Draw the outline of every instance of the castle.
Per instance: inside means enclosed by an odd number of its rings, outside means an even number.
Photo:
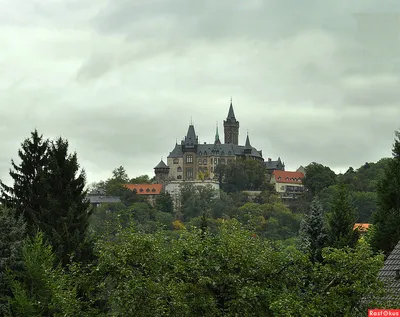
[[[200,143],[193,124],[190,124],[186,136],[181,142],[181,144],[176,143],[174,148],[167,157],[167,164],[159,162],[164,166],[157,166],[159,170],[168,171],[168,178],[171,180],[202,180],[213,179],[215,170],[218,164],[228,164],[239,158],[258,160],[264,163],[262,152],[251,146],[249,136],[246,137],[245,145],[239,145],[239,121],[236,119],[231,101],[227,117],[223,122],[224,130],[224,144],[220,140],[217,126],[214,143]]]

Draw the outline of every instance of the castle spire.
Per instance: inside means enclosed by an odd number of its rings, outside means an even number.
[[[236,121],[236,120],[233,108],[232,99],[231,97],[230,105],[227,118],[227,121],[231,120],[232,121]]]
[[[218,124],[217,122],[216,129],[215,140],[214,144],[221,144],[220,138],[219,137]]]
[[[251,149],[251,144],[250,144],[248,132],[247,131],[247,135],[245,144],[245,148]]]

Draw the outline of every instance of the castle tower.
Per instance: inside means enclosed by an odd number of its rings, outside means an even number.
[[[232,102],[232,99],[230,105],[230,106],[227,118],[224,122],[224,143],[227,144],[231,144],[238,145],[239,133],[239,123],[236,119],[234,113]]]
[[[154,168],[155,176],[155,180],[157,184],[163,184],[163,190],[168,179],[170,167],[169,167],[165,164],[163,160],[161,160],[159,164]]]
[[[251,155],[252,153],[252,149],[249,139],[249,135],[247,134],[245,145],[244,152],[245,155]]]
[[[215,140],[214,144],[219,145],[221,144],[221,142],[219,137],[218,124],[216,128]]]
[[[182,147],[183,157],[183,180],[191,180],[196,179],[196,156],[198,144],[198,137],[195,132],[194,125],[191,123],[189,126],[187,134],[185,138],[181,143]]]

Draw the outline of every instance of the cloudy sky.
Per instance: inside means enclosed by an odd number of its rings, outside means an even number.
[[[400,127],[400,58],[400,2],[386,0],[301,0],[198,0],[0,0],[0,130],[0,177],[6,181],[11,158],[16,158],[19,145],[35,127],[48,138],[62,136],[70,140],[71,150],[76,150],[90,182],[109,177],[113,168],[123,165],[131,177],[153,173],[153,168],[185,134],[191,117],[201,142],[213,140],[217,121],[221,130],[232,96],[236,116],[240,123],[240,142],[244,143],[248,131],[252,145],[262,150],[265,158],[282,158],[290,171],[314,161],[330,166],[337,172],[390,156],[395,130]]]

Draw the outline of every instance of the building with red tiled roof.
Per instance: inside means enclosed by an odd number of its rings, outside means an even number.
[[[139,195],[145,195],[148,199],[151,204],[154,204],[155,200],[155,199],[161,192],[163,188],[163,184],[125,184],[124,186],[129,189],[134,191]]]
[[[370,225],[371,224],[365,223],[355,223],[354,227],[353,228],[354,230],[357,229],[361,232],[365,232],[369,229]]]
[[[273,170],[271,179],[270,183],[275,185],[275,189],[278,194],[283,198],[290,199],[296,198],[300,194],[304,192],[304,187],[302,183],[302,179],[304,178],[304,174],[302,172],[296,171],[297,172],[278,170]]]

